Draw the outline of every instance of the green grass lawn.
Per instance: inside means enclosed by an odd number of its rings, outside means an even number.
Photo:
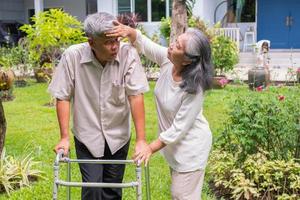
[[[30,82],[29,86],[22,88],[14,88],[14,94],[16,98],[12,102],[3,102],[7,123],[7,131],[5,147],[8,155],[12,155],[18,157],[32,152],[36,160],[41,162],[38,168],[44,172],[45,179],[34,183],[31,187],[23,188],[12,193],[10,197],[4,194],[0,195],[0,200],[8,199],[13,200],[23,200],[32,199],[43,200],[52,198],[53,173],[53,163],[55,156],[53,148],[59,140],[59,132],[55,109],[54,107],[44,106],[50,101],[50,97],[47,91],[47,85]],[[226,118],[227,105],[231,98],[236,92],[241,93],[249,91],[244,87],[230,86],[223,90],[212,90],[207,93],[204,108],[204,112],[209,122],[214,135],[216,136]],[[170,182],[169,167],[159,153],[152,157],[150,164],[151,188],[151,196],[153,200],[166,200],[171,199],[169,190]],[[147,139],[149,142],[155,139],[157,134],[157,121],[154,102],[153,91],[154,84],[152,81],[151,86],[152,90],[145,95],[146,119],[146,125]],[[124,190],[124,200],[131,200],[135,199],[135,190],[130,188]],[[126,170],[125,181],[130,181],[135,175],[134,170],[134,166],[128,166]],[[72,168],[72,179],[80,182],[80,177],[77,165],[75,163]],[[215,198],[211,194],[205,182],[202,199],[206,200]],[[80,199],[80,188],[72,188],[72,199]],[[59,192],[59,199],[65,199],[66,190],[62,188]],[[135,138],[133,134],[129,156],[132,154],[134,145]],[[75,156],[74,147],[71,148],[71,158]],[[65,166],[61,170],[65,172]]]

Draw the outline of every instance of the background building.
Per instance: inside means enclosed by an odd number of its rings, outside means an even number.
[[[265,39],[270,40],[272,49],[300,49],[300,0],[294,0],[224,0],[196,0],[193,10],[193,15],[199,17],[212,25],[218,21],[221,21],[223,27],[235,27],[239,28],[240,49],[244,48],[244,42],[248,45],[260,40]],[[171,10],[172,0],[0,0],[0,20],[15,20],[24,23],[30,23],[30,17],[37,12],[53,8],[60,8],[83,21],[86,15],[99,11],[105,11],[116,15],[121,13],[132,12],[138,13],[146,31],[151,34],[158,30],[159,22],[162,17],[167,17],[171,16]]]

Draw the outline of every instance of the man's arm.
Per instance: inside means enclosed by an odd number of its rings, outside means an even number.
[[[56,107],[58,122],[59,122],[60,132],[61,137],[60,141],[56,146],[54,150],[55,150],[57,153],[59,149],[64,149],[64,155],[67,155],[69,150],[70,145],[69,140],[69,128],[70,110],[70,101],[62,100],[57,99]]]
[[[141,152],[145,150],[145,148],[149,148],[146,141],[145,136],[145,118],[144,99],[143,94],[138,94],[140,95],[134,95],[128,96],[129,101],[131,109],[131,112],[135,128],[136,132],[136,137],[135,154],[139,154],[139,152]]]

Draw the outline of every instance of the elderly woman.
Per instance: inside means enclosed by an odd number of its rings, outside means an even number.
[[[206,36],[200,30],[193,28],[189,28],[185,33],[180,35],[174,43],[170,44],[169,48],[161,46],[153,42],[138,31],[115,21],[115,26],[114,30],[107,33],[107,36],[122,37],[127,37],[136,48],[148,58],[157,63],[160,67],[160,76],[157,82],[154,90],[159,124],[159,138],[149,144],[149,148],[144,151],[137,154],[133,157],[137,161],[143,161],[147,164],[149,157],[159,149],[170,166],[172,182],[171,191],[172,199],[177,200],[194,200],[201,199],[201,193],[204,176],[204,172],[212,142],[212,135],[207,121],[203,115],[203,108],[204,92],[210,88],[212,80],[212,74],[213,70],[211,62],[211,51],[209,42]]]

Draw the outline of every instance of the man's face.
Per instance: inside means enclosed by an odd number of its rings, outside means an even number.
[[[101,63],[111,61],[115,59],[119,50],[120,42],[117,37],[113,37],[99,36],[100,37],[95,37],[89,38],[89,40],[88,41],[91,47],[94,51],[96,57]]]

